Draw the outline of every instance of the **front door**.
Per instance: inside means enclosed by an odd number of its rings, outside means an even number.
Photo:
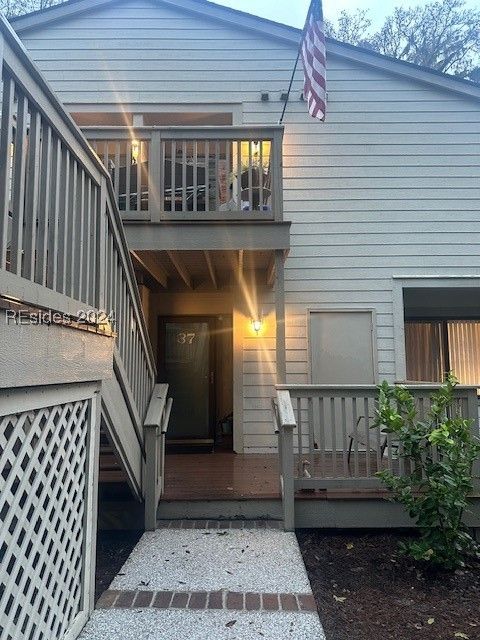
[[[211,317],[171,317],[159,319],[159,382],[169,383],[169,394],[174,400],[168,429],[167,438],[172,444],[199,445],[206,446],[213,445],[214,437],[214,413],[213,409],[214,389],[214,327],[215,319]]]

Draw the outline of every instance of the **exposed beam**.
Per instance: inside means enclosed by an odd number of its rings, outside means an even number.
[[[171,251],[166,251],[172,263],[179,275],[182,280],[189,289],[193,289],[192,278],[183,262],[177,252]]]
[[[168,288],[168,278],[166,273],[162,267],[158,264],[153,256],[149,256],[144,253],[140,256],[137,252],[131,251],[131,253],[134,263],[140,267],[157,282],[164,288]]]
[[[224,250],[231,251],[232,247],[254,251],[265,251],[290,248],[290,222],[254,222],[256,221],[214,223],[210,222],[182,222],[177,220],[172,222],[165,221],[160,224],[136,224],[125,221],[125,231],[129,245],[134,251],[145,250],[170,250],[183,251]]]
[[[211,280],[213,285],[215,289],[218,289],[217,278],[211,255],[209,251],[205,249],[204,254],[205,258],[208,268]]]

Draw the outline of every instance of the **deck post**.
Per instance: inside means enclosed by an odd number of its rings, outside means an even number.
[[[284,254],[283,250],[275,250],[275,305],[276,327],[276,358],[277,384],[286,384],[286,362],[285,317],[285,298],[284,275]]]
[[[164,176],[162,175],[164,170],[164,160],[162,152],[162,141],[160,131],[157,130],[152,132],[150,140],[150,150],[149,160],[150,164],[148,176],[148,185],[149,201],[148,206],[150,214],[150,218],[151,222],[160,222],[162,213],[164,206]]]
[[[282,487],[284,527],[286,531],[293,531],[295,528],[295,506],[294,473],[293,436],[294,425],[281,425],[279,434],[281,443],[280,450],[281,477]]]
[[[144,431],[145,461],[144,491],[145,507],[145,530],[152,531],[156,530],[157,510],[157,481],[158,459],[157,439],[158,435],[157,431],[158,427],[152,424],[144,424]]]

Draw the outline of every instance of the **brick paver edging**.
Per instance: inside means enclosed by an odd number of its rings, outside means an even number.
[[[96,605],[97,609],[131,609],[146,608],[169,609],[212,610],[225,609],[223,610],[312,612],[316,612],[317,608],[312,594],[262,593],[222,591],[177,591],[148,591],[144,590],[130,591],[107,590],[101,596]]]
[[[161,520],[157,521],[157,529],[165,528],[174,529],[283,529],[283,522],[276,520],[208,520]]]

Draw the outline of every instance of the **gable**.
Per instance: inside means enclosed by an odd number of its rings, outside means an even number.
[[[204,20],[221,23],[238,32],[247,31],[271,42],[275,40],[294,47],[296,55],[301,34],[301,30],[281,24],[213,3],[208,0],[153,0],[149,2],[126,0],[130,8],[137,12],[133,19],[137,18],[139,12],[150,11],[162,7],[180,15],[190,14],[199,24]],[[480,85],[385,56],[371,51],[329,39],[327,43],[327,55],[340,57],[443,89],[480,100]],[[19,34],[25,37],[45,27],[69,23],[77,16],[93,16],[103,10],[112,10],[115,16],[125,3],[124,0],[71,0],[61,5],[12,19],[12,24]],[[275,46],[271,54],[275,55]]]

